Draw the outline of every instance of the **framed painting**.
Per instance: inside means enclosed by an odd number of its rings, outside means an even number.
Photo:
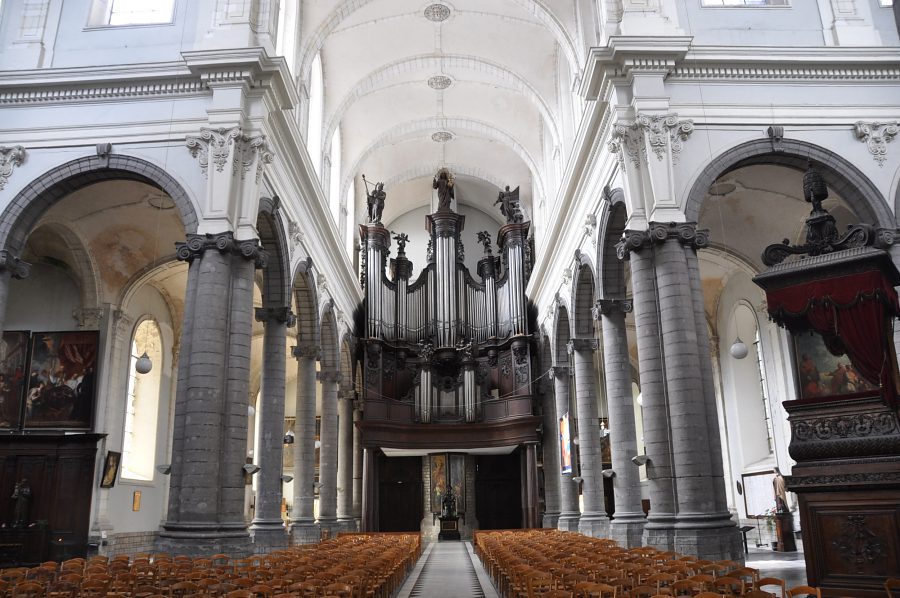
[[[443,496],[446,490],[447,484],[447,455],[443,453],[429,455],[430,461],[430,485],[431,507],[432,513],[441,514]]]
[[[121,452],[108,451],[107,452],[104,464],[103,473],[100,484],[100,488],[112,488],[115,484],[121,459]]]
[[[21,421],[22,405],[27,379],[26,373],[27,369],[28,347],[30,335],[27,331],[5,331],[2,336],[0,344],[0,429],[6,429],[19,428]]]
[[[863,393],[877,392],[879,387],[864,379],[852,364],[848,356],[844,355],[836,356],[830,352],[821,336],[814,332],[793,335],[798,383],[801,399],[848,396]]]
[[[451,454],[449,457],[449,482],[455,496],[457,509],[458,512],[465,512],[465,454]]]
[[[99,337],[98,331],[78,331],[74,332],[37,332],[32,335],[23,427],[28,428],[91,429],[96,389],[96,371]]]
[[[559,420],[558,424],[559,430],[560,458],[561,474],[572,473],[572,464],[571,441],[569,415],[567,412]]]

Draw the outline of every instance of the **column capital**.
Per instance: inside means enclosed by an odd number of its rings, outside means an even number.
[[[592,309],[592,314],[595,320],[599,320],[604,315],[609,316],[618,313],[626,314],[632,312],[633,308],[633,301],[622,299],[601,299],[596,302]]]
[[[623,231],[622,237],[616,245],[616,254],[619,259],[628,259],[630,252],[638,252],[650,246],[651,243],[649,231],[645,230],[627,229]]]
[[[660,244],[670,239],[677,239],[682,245],[691,247],[694,249],[706,248],[709,244],[709,233],[708,229],[701,229],[696,222],[682,222],[678,223],[674,222],[665,223],[655,222],[650,222],[649,229],[649,235],[652,242]]]
[[[15,256],[10,252],[6,250],[0,250],[0,272],[10,271],[12,278],[21,279],[27,278],[30,274],[31,264],[28,263]]]
[[[677,113],[659,114],[650,114],[638,112],[635,125],[646,133],[647,139],[647,144],[660,162],[664,159],[668,149],[671,153],[673,164],[677,164],[679,155],[683,148],[683,142],[690,136],[694,129],[693,121],[689,119],[679,119]]]
[[[548,370],[548,374],[550,378],[557,378],[564,379],[568,378],[570,371],[570,367],[566,365],[554,365]]]
[[[22,164],[26,156],[26,151],[24,147],[19,144],[14,146],[0,146],[0,190],[4,189],[14,169]]]
[[[302,343],[291,348],[291,354],[298,359],[302,358],[317,359],[320,357],[321,350],[319,346],[311,343]]]
[[[78,328],[92,330],[99,329],[103,314],[103,309],[99,308],[76,308],[72,314],[77,323]],[[120,320],[117,318],[116,323]]]
[[[185,242],[176,242],[176,256],[178,260],[190,262],[199,257],[209,250],[216,250],[222,253],[229,253],[243,257],[244,259],[253,260],[257,269],[266,267],[268,259],[268,254],[261,246],[258,239],[234,240],[234,232],[228,231],[223,233],[213,234],[188,234]]]
[[[317,380],[324,382],[332,382],[336,383],[340,381],[341,376],[339,371],[319,371],[316,375]]]
[[[293,327],[296,323],[296,317],[288,306],[278,306],[276,307],[261,307],[255,309],[255,317],[256,321],[266,323],[272,321],[284,324],[288,327]]]
[[[591,351],[599,349],[599,340],[591,338],[578,338],[574,339],[570,339],[567,344],[567,348],[569,353],[585,351]]]

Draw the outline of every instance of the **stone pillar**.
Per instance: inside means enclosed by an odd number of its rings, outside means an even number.
[[[361,432],[357,424],[362,418],[362,411],[358,407],[353,409],[353,463],[352,514],[356,528],[361,530],[363,481],[363,452]]]
[[[542,429],[543,469],[544,493],[545,501],[542,526],[546,528],[557,528],[560,515],[560,481],[559,435],[558,424],[552,378],[548,380],[541,380],[543,410]]]
[[[558,529],[566,531],[577,531],[580,514],[578,487],[573,480],[573,473],[561,473],[561,468],[556,470],[559,477],[560,507],[560,514],[558,520]],[[569,411],[570,367],[561,365],[552,367],[549,374],[554,383],[555,407],[554,428],[559,436],[558,427],[559,419]],[[570,423],[573,418],[570,413]]]
[[[523,501],[523,528],[536,528],[541,526],[541,520],[538,501],[537,464],[537,442],[526,442],[523,447],[523,474],[522,479]]]
[[[593,351],[599,348],[599,342],[595,339],[571,339],[568,345],[569,350],[573,355],[575,373],[576,403],[578,418],[579,460],[582,483],[583,510],[579,521],[578,532],[593,537],[607,537],[609,520],[606,513],[602,477],[602,462],[598,411],[596,389],[596,375],[593,358]]]
[[[352,495],[353,487],[353,391],[341,387],[338,403],[338,437],[337,496],[337,518],[343,531],[353,531]]]
[[[320,446],[319,469],[319,525],[323,531],[328,530],[333,534],[339,530],[337,523],[337,490],[338,478],[337,474],[338,460],[338,382],[340,378],[340,373],[336,371],[320,371],[318,376],[322,386],[322,397],[320,413]]]
[[[645,518],[642,508],[642,497],[639,470],[631,461],[638,453],[637,447],[632,386],[625,321],[626,313],[632,312],[632,302],[623,300],[601,300],[597,305],[602,324],[604,365],[609,416],[609,431],[611,444],[615,513],[610,525],[610,538],[629,548],[641,546]]]
[[[295,422],[293,502],[291,522],[291,544],[304,544],[317,542],[319,538],[319,531],[314,514],[315,488],[315,431],[316,409],[316,361],[319,351],[318,346],[307,343],[293,347],[293,354],[298,363]]]
[[[646,465],[649,491],[650,507],[643,534],[643,544],[666,550],[674,550],[675,504],[675,485],[669,431],[669,420],[665,389],[665,385],[654,268],[649,235],[646,231],[626,230],[617,248],[619,259],[629,259],[631,273],[643,415],[644,448],[649,459]]]
[[[659,244],[655,255],[659,301],[660,325],[663,342],[677,492],[676,551],[695,555],[705,559],[741,559],[743,555],[736,526],[725,508],[724,484],[715,480],[722,477],[721,446],[719,441],[715,399],[709,396],[713,392],[708,342],[698,269],[690,268],[685,246],[691,253],[709,243],[706,231],[698,230],[695,223],[664,224],[650,223],[650,237]]]
[[[22,279],[27,278],[30,273],[30,264],[29,264],[14,256],[6,250],[0,250],[0,336],[4,329],[6,311],[10,285],[12,279]]]
[[[159,539],[160,549],[168,552],[186,554],[208,554],[222,552],[237,555],[250,553],[250,539],[244,519],[245,463],[247,439],[250,352],[253,306],[254,270],[265,265],[266,255],[255,240],[236,241],[230,232],[213,235],[188,235],[187,242],[177,244],[177,257],[190,263],[188,277],[176,399],[168,516]]]
[[[377,491],[376,454],[377,449],[373,448],[363,448],[363,479],[362,512],[361,531],[368,532],[376,531],[377,523]]]
[[[257,550],[268,548],[272,549],[287,547],[287,536],[281,516],[281,504],[283,492],[284,410],[286,343],[287,328],[294,326],[295,318],[289,307],[266,307],[256,309],[256,320],[264,323],[263,366],[259,407],[257,415],[261,423],[259,445],[256,461],[261,468],[258,474],[255,517],[250,528]]]

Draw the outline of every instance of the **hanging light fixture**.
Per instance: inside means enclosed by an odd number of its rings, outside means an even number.
[[[748,349],[747,345],[743,342],[739,335],[738,335],[729,350],[732,357],[739,360],[745,358],[748,354]]]
[[[135,371],[140,374],[145,374],[149,373],[152,369],[152,362],[147,352],[145,350],[142,355],[136,360],[135,365]]]

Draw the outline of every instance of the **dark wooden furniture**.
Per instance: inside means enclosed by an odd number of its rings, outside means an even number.
[[[89,529],[91,499],[95,475],[96,443],[104,436],[99,434],[11,434],[0,437],[0,526],[0,555],[0,567],[21,564],[33,564],[48,560],[62,561],[71,558],[85,556]],[[27,526],[18,529],[11,526],[16,501],[11,498],[16,482],[24,478],[28,480],[32,494]]]

